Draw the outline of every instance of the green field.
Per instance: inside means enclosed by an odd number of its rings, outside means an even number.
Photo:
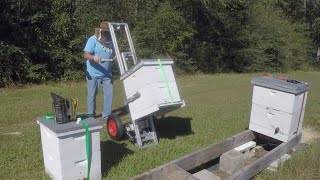
[[[261,74],[219,74],[215,75],[203,75],[185,76],[177,78],[178,85],[181,97],[186,101],[186,107],[166,115],[164,119],[156,123],[160,141],[158,145],[148,148],[138,148],[127,140],[116,142],[109,139],[106,132],[106,128],[102,128],[101,135],[102,171],[104,179],[125,179],[139,174],[145,171],[212,144],[243,131],[248,127],[250,114],[252,89],[250,79]],[[35,119],[53,111],[50,92],[54,92],[66,97],[76,97],[80,103],[79,112],[86,112],[86,82],[79,83],[69,83],[53,84],[5,89],[0,90],[0,148],[1,152],[0,159],[0,179],[51,179],[45,174],[42,156],[40,129]],[[320,179],[320,162],[319,143],[315,142],[311,146],[298,153],[276,174],[265,172],[259,175],[257,179]],[[309,92],[304,123],[304,127],[311,127],[316,131],[320,132],[320,72],[294,72],[281,75],[313,83]],[[124,100],[123,86],[120,81],[115,81],[114,109],[122,108]],[[102,94],[101,88],[98,95],[98,112],[101,112]],[[122,118],[128,122],[129,115]]]

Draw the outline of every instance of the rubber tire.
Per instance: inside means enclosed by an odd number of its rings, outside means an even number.
[[[119,141],[123,138],[124,132],[124,127],[122,123],[120,118],[116,115],[110,115],[107,120],[107,125],[106,123],[107,129],[107,130],[109,137],[113,140]]]

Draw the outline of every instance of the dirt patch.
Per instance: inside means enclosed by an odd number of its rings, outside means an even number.
[[[303,128],[302,132],[302,136],[301,143],[309,143],[313,141],[315,139],[320,138],[320,133],[316,131],[309,127],[305,127],[307,128]]]

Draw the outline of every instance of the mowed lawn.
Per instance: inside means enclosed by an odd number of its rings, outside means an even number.
[[[186,101],[186,107],[166,115],[163,120],[155,122],[160,141],[158,145],[148,148],[139,148],[127,140],[119,142],[112,141],[107,135],[105,126],[101,131],[101,145],[102,171],[104,179],[126,179],[209,145],[246,130],[249,123],[252,91],[251,78],[262,74],[226,74],[183,76],[177,78],[178,87],[182,98]],[[75,97],[80,101],[79,112],[86,112],[86,83],[61,83],[35,86],[34,85],[21,88],[1,89],[0,94],[0,179],[50,179],[46,174],[44,169],[41,145],[40,128],[36,121],[37,117],[53,112],[50,91],[66,97]],[[309,92],[304,122],[304,127],[311,127],[316,131],[320,132],[320,72],[294,72],[285,74],[276,74],[304,81],[311,82],[312,86]],[[283,179],[290,178],[287,174],[292,174],[299,163],[304,162],[298,175],[305,173],[311,179],[318,176],[320,180],[319,169],[312,170],[313,166],[320,167],[320,162],[315,162],[309,167],[304,169],[313,158],[320,157],[318,142],[315,142],[302,153],[298,154],[282,168],[278,174],[263,173],[257,179]],[[113,109],[121,108],[125,99],[122,82],[116,79],[114,90],[115,91]],[[101,112],[102,98],[102,88],[98,95],[98,113]],[[124,121],[129,121],[131,117],[127,116],[122,117]]]

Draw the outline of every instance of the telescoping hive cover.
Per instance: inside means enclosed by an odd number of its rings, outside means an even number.
[[[260,86],[264,87],[281,91],[297,95],[305,92],[309,90],[312,84],[295,80],[289,80],[291,79],[285,80],[277,79],[277,78],[262,76],[258,76],[260,77],[256,77],[252,78],[251,83],[254,85]]]

